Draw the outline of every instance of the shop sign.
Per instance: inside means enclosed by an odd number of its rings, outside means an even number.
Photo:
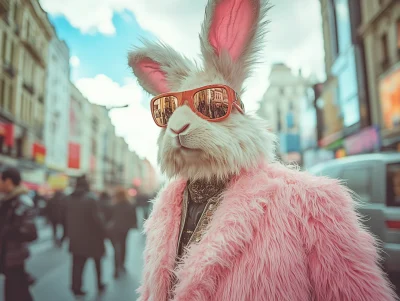
[[[371,126],[360,131],[360,132],[349,137],[344,140],[344,146],[347,154],[352,155],[377,151],[380,149],[380,139],[379,130],[376,126]]]
[[[68,186],[68,176],[64,174],[53,174],[48,177],[47,183],[50,188],[54,190],[63,189],[67,188]]]
[[[381,108],[382,106],[383,129],[387,129],[389,130],[400,126],[400,67],[394,71],[390,73],[381,79],[379,84],[380,94]]]
[[[81,144],[77,143],[70,142],[68,146],[68,168],[75,169],[79,169],[80,167],[80,145]]]
[[[339,149],[335,152],[335,158],[339,159],[340,158],[346,157],[346,150],[343,148]]]
[[[0,136],[3,136],[5,139],[5,144],[8,146],[12,147],[14,146],[14,142],[15,130],[14,124],[10,123],[0,122]]]
[[[40,164],[44,164],[45,163],[46,149],[44,145],[38,143],[34,143],[32,146],[32,155],[34,159],[34,161]]]

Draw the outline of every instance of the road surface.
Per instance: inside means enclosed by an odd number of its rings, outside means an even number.
[[[128,245],[126,262],[127,274],[117,280],[113,279],[113,248],[108,240],[106,244],[106,255],[102,261],[103,271],[103,282],[108,286],[103,294],[99,295],[96,288],[96,283],[94,262],[90,261],[86,264],[83,281],[84,285],[83,289],[89,294],[83,298],[76,299],[72,294],[70,290],[71,257],[68,251],[68,246],[67,242],[62,248],[55,247],[52,240],[52,233],[51,229],[42,218],[37,220],[39,238],[30,246],[31,256],[26,265],[27,271],[37,278],[37,282],[30,288],[35,301],[72,301],[76,300],[95,301],[133,301],[137,299],[137,295],[135,291],[139,284],[143,264],[142,257],[145,241],[145,237],[136,229],[131,231],[128,237]],[[0,301],[3,301],[3,282],[0,280]]]

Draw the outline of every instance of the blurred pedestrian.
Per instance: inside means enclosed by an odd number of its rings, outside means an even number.
[[[102,281],[102,275],[101,260],[105,252],[104,238],[105,240],[105,227],[98,204],[97,198],[94,193],[90,192],[90,187],[85,175],[77,179],[74,192],[67,198],[66,222],[67,236],[69,239],[69,248],[72,255],[72,283],[71,290],[75,296],[83,296],[87,294],[82,289],[82,276],[86,262],[90,258],[94,259],[97,277],[97,286],[100,293],[106,288]]]
[[[118,188],[113,199],[112,214],[111,219],[108,225],[108,230],[109,236],[114,248],[114,277],[118,278],[122,272],[126,272],[125,264],[126,256],[126,247],[128,231],[132,228],[137,228],[136,206],[130,201],[126,189],[122,188]]]
[[[53,232],[53,240],[56,245],[60,246],[65,237],[65,231],[64,227],[65,219],[64,221],[65,213],[65,194],[61,190],[57,190],[47,203],[46,210],[46,216],[52,226]],[[63,234],[61,239],[58,238],[58,229],[61,225],[63,229]]]
[[[150,201],[150,196],[139,188],[137,188],[137,194],[136,198],[137,204],[138,207],[142,208],[143,213],[143,217],[145,220],[149,217],[150,211],[150,204],[149,199]]]
[[[111,209],[112,204],[111,197],[107,191],[103,191],[100,195],[99,199],[99,203],[100,209],[106,222],[110,221],[110,220],[112,213],[112,207]]]
[[[25,271],[25,262],[29,256],[29,250],[27,244],[37,239],[37,231],[34,220],[35,215],[34,210],[34,204],[32,200],[28,195],[28,190],[20,184],[22,183],[20,172],[14,168],[7,168],[1,173],[0,182],[0,191],[5,194],[0,203],[0,271],[5,277],[5,301],[29,301],[33,300],[29,290],[29,286],[34,279]]]

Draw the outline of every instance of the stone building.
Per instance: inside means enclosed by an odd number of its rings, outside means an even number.
[[[11,0],[1,1],[0,38],[0,150],[2,162],[8,165],[17,165],[23,172],[24,179],[33,184],[41,182],[45,176],[45,170],[44,166],[46,154],[43,131],[45,119],[46,83],[46,74],[48,58],[48,49],[49,43],[55,35],[54,29],[50,23],[46,14],[40,6],[37,0]],[[7,7],[7,13],[3,8]]]

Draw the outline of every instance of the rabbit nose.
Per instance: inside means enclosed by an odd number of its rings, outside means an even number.
[[[189,123],[187,124],[184,125],[184,126],[177,130],[170,128],[172,132],[178,135],[186,130],[190,125]]]

